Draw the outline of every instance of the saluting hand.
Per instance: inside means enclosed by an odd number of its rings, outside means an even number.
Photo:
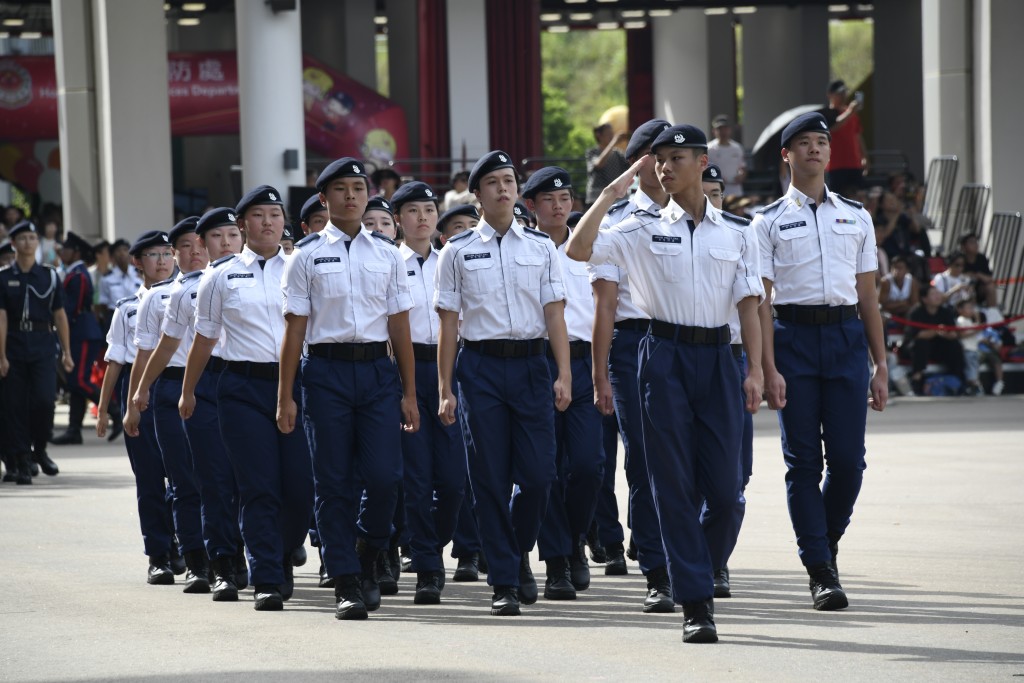
[[[613,392],[609,381],[607,377],[599,377],[594,380],[594,404],[602,415],[609,416],[614,413]]]
[[[417,402],[415,396],[403,396],[401,403],[401,407],[403,419],[402,426],[402,430],[408,433],[414,433],[418,431],[420,426],[420,419]]]
[[[190,419],[194,412],[196,404],[196,399],[194,393],[188,394],[183,393],[179,400],[179,415],[184,420]]]
[[[287,397],[278,402],[276,419],[278,428],[283,434],[289,434],[294,430],[297,414],[297,405],[293,398]]]
[[[782,375],[777,371],[765,372],[764,387],[764,392],[770,409],[775,410],[779,410],[784,408],[786,404],[786,384]]]
[[[566,410],[571,402],[572,396],[571,378],[565,378],[560,375],[555,381],[553,385],[555,406],[558,411],[563,412]]]
[[[654,164],[654,156],[649,154],[642,157],[614,181],[604,189],[613,194],[616,199],[626,196],[632,184],[634,179],[641,170]]]
[[[455,423],[456,417],[457,400],[453,394],[449,392],[447,395],[442,394],[440,398],[438,416],[443,425],[449,426]]]
[[[74,362],[69,351],[63,351],[61,359],[62,366],[66,373],[70,374],[73,370],[75,366]]]

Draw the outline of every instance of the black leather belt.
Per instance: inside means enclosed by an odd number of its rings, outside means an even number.
[[[309,355],[332,360],[357,361],[372,361],[386,356],[388,352],[387,342],[353,343],[331,343],[313,344],[308,347]]]
[[[492,340],[471,341],[466,339],[463,343],[464,347],[486,355],[504,358],[520,358],[543,354],[547,345],[545,339],[519,340],[496,339]]]
[[[279,364],[275,362],[260,363],[244,361],[226,361],[226,370],[233,373],[257,379],[278,381],[279,376]]]
[[[646,333],[650,326],[650,319],[625,319],[614,323],[614,329],[619,330],[626,330]]]
[[[591,343],[581,340],[569,341],[569,354],[570,360],[576,360],[586,358],[591,355]],[[549,343],[547,349],[547,353],[548,357],[555,358]]]
[[[650,333],[655,336],[679,342],[702,345],[717,345],[729,343],[732,335],[728,324],[715,328],[694,327],[683,325],[678,325],[657,320],[651,320]]]
[[[183,380],[185,372],[185,367],[169,367],[164,368],[160,375],[162,379],[177,380]]]
[[[22,320],[17,322],[16,327],[17,331],[26,332],[49,332],[51,329],[51,323],[42,321],[28,320]]]
[[[208,361],[206,368],[207,371],[214,372],[222,372],[226,368],[227,362],[223,358],[215,356],[211,356]]]
[[[414,356],[415,360],[431,362],[437,363],[438,346],[435,344],[420,344],[414,343],[413,345]]]
[[[731,344],[731,350],[735,358],[739,359],[742,358],[743,352],[743,344]]]
[[[835,324],[856,317],[859,312],[856,305],[835,306],[776,305],[774,309],[774,317],[780,320],[802,324],[814,325]]]

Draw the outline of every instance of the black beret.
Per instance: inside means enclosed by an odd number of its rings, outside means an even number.
[[[285,241],[285,240],[294,242],[295,240],[294,233],[290,224],[286,223],[283,230],[282,234],[281,241]]]
[[[809,112],[799,116],[786,126],[781,137],[781,147],[786,148],[793,137],[803,132],[812,131],[825,134],[831,139],[830,131],[825,117],[820,112]]]
[[[714,164],[709,164],[702,173],[702,182],[715,182],[719,183],[724,187],[725,182],[720,168]]]
[[[189,216],[176,224],[168,233],[168,239],[172,245],[175,245],[178,239],[182,236],[188,234],[195,234],[199,216]]]
[[[555,166],[549,166],[540,169],[532,174],[525,183],[522,190],[522,197],[532,200],[538,193],[572,189],[570,174],[565,169]]]
[[[331,180],[341,177],[360,177],[368,181],[368,176],[366,172],[364,164],[360,161],[351,157],[345,157],[331,162],[318,177],[315,186],[319,192],[323,192],[325,187]]]
[[[38,235],[38,230],[34,224],[27,220],[22,220],[15,224],[8,232],[8,237],[12,240],[19,234],[26,231],[34,233]]]
[[[490,173],[501,169],[510,168],[514,170],[514,166],[509,155],[505,152],[500,150],[494,150],[485,155],[478,160],[470,173],[468,189],[472,192],[478,190],[480,181],[484,176]]]
[[[226,225],[237,225],[237,215],[234,209],[227,207],[219,207],[206,212],[198,221],[194,231],[199,235],[202,235],[209,230]]]
[[[130,249],[131,256],[137,256],[145,249],[155,246],[172,246],[167,233],[157,230],[152,230],[144,233],[138,237]]]
[[[584,213],[579,211],[574,211],[569,214],[567,221],[567,226],[574,229],[584,215]]]
[[[382,196],[378,195],[377,196],[371,197],[368,202],[364,213],[373,210],[382,210],[387,212],[393,216],[393,211],[391,203]]]
[[[659,147],[668,146],[707,149],[707,139],[705,134],[700,128],[687,124],[681,124],[662,130],[651,145],[652,153]]]
[[[122,238],[117,238],[111,245],[111,250],[112,252],[122,246],[126,248],[130,249],[130,243],[126,240]]]
[[[670,127],[670,125],[667,121],[660,119],[653,119],[642,124],[634,131],[626,148],[625,155],[627,159],[631,159],[644,149],[649,147],[661,132]]]
[[[436,194],[428,184],[420,181],[413,181],[403,185],[396,190],[391,198],[391,203],[393,211],[397,213],[405,203],[417,201],[431,201],[437,204],[439,200]]]
[[[479,220],[480,216],[476,207],[471,204],[464,204],[453,207],[442,214],[438,221],[437,230],[443,232],[448,221],[457,216],[467,216]]]
[[[280,194],[274,187],[267,185],[261,185],[247,192],[235,207],[235,212],[240,216],[244,215],[245,211],[252,206],[269,204],[283,206],[284,204]]]
[[[92,246],[85,240],[72,232],[68,231],[63,242],[63,246],[73,250],[77,250],[83,254],[87,254],[93,251]]]
[[[526,205],[521,201],[516,200],[513,208],[514,218],[522,218],[529,222],[531,217],[531,214]]]
[[[8,254],[13,254],[14,252],[12,241],[6,240],[2,241],[4,242],[0,242],[0,256]]]
[[[319,194],[313,194],[303,205],[300,212],[300,221],[308,224],[312,214],[322,211],[326,212],[327,208],[320,201]]]

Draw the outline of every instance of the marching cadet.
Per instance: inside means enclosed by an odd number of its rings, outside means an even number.
[[[155,230],[142,234],[129,249],[134,265],[141,270],[143,281],[137,292],[116,302],[107,336],[106,360],[108,364],[97,409],[104,414],[115,394],[122,413],[127,414],[129,396],[129,379],[137,353],[135,334],[141,295],[158,282],[164,281],[172,274],[174,265],[167,233]],[[125,433],[125,446],[136,482],[137,505],[145,552],[149,559],[147,582],[153,585],[169,585],[175,583],[170,558],[175,533],[166,502],[167,490],[164,467],[156,434],[153,411],[149,411],[137,424],[137,434]],[[97,435],[102,438],[108,429],[104,420],[98,420],[96,427]]]
[[[99,324],[92,310],[94,294],[92,278],[84,259],[90,257],[93,249],[85,240],[69,231],[60,250],[60,257],[66,268],[64,283],[64,304],[70,331],[70,347],[75,366],[74,372],[66,377],[69,396],[69,425],[64,433],[49,440],[57,445],[82,444],[81,429],[85,414],[87,401],[98,403],[100,389],[91,382],[92,367],[100,355],[103,337]],[[115,423],[120,422],[121,416],[113,405],[110,410],[110,417]],[[105,419],[101,413],[99,419]]]
[[[286,223],[282,233],[282,235],[280,243],[285,256],[290,256],[294,248],[295,238],[291,225]]]
[[[235,214],[246,243],[239,255],[220,258],[209,275],[200,279],[196,302],[195,336],[187,360],[179,407],[181,418],[191,420],[197,406],[196,389],[211,356],[223,335],[222,356],[226,364],[217,386],[217,406],[222,438],[235,474],[240,506],[241,533],[247,554],[256,611],[282,610],[292,550],[305,542],[313,507],[312,475],[308,443],[303,429],[281,434],[277,428],[277,390],[279,371],[279,355],[285,327],[281,304],[281,281],[285,265],[280,243],[285,221],[282,197],[275,188],[263,184],[249,191],[237,204]]]
[[[731,588],[728,560],[734,550],[745,513],[745,488],[752,475],[753,417],[751,413],[743,410],[743,429],[740,454],[742,479],[739,496],[731,508],[732,519],[731,524],[718,525],[719,536],[707,538],[714,568],[714,598],[731,598]],[[725,181],[720,168],[714,164],[708,164],[702,175],[702,189],[714,208],[722,211]],[[746,377],[747,360],[743,350],[738,311],[729,318],[731,347],[739,369],[741,379]],[[702,522],[709,516],[706,504],[702,510]]]
[[[438,218],[437,229],[440,234],[440,240],[442,245],[456,235],[476,227],[480,219],[479,211],[471,204],[460,204],[446,211]]]
[[[861,204],[834,193],[825,186],[825,171],[831,156],[831,138],[826,119],[817,112],[796,117],[783,131],[781,157],[792,173],[792,182],[787,194],[758,213],[753,224],[759,238],[765,289],[773,307],[763,306],[760,312],[764,340],[763,353],[766,397],[770,408],[779,410],[789,509],[801,560],[808,573],[814,609],[827,611],[848,607],[848,599],[839,582],[836,561],[839,540],[848,527],[865,469],[865,435],[867,407],[882,412],[889,396],[887,362],[875,283],[877,256],[872,219]],[[868,352],[875,368],[869,373]],[[819,487],[824,468],[824,483]]]
[[[440,318],[432,306],[438,255],[431,245],[438,221],[437,196],[427,183],[415,181],[402,185],[391,198],[405,240],[399,250],[403,259],[414,305],[409,316],[416,370],[417,401],[421,422],[418,432],[402,434],[404,509],[412,562],[411,570],[417,573],[415,604],[438,604],[444,584],[444,567],[441,551],[452,539],[464,496],[467,477],[467,465],[461,430],[458,424],[442,425],[438,412],[437,371],[437,340]]]
[[[300,226],[304,235],[309,235],[323,230],[329,219],[326,207],[320,201],[319,193],[315,193],[304,203],[300,211]]]
[[[591,340],[594,315],[594,302],[586,264],[571,260],[565,255],[564,246],[571,232],[566,223],[574,199],[570,175],[563,167],[544,167],[532,174],[523,187],[522,196],[537,219],[539,230],[548,236],[556,246],[566,295],[564,318],[569,340],[570,366],[573,380],[571,401],[568,407],[555,415],[556,461],[556,480],[552,486],[547,511],[538,539],[539,555],[546,564],[545,598],[552,600],[576,599],[576,592],[589,588],[590,574],[585,554],[584,537],[592,522],[599,489],[603,481],[602,417],[593,403]],[[549,353],[552,375],[558,371],[553,356]]]
[[[191,558],[186,554],[186,563],[199,567],[209,558],[213,576],[212,597],[214,601],[236,601],[238,596],[234,558],[239,544],[238,513],[234,476],[221,438],[216,408],[216,388],[224,363],[218,352],[219,343],[196,387],[197,406],[191,418],[183,423],[191,465],[201,501],[202,532],[205,551],[196,550]],[[193,259],[170,287],[158,344],[150,356],[133,399],[138,410],[144,411],[150,402],[150,387],[157,381],[157,394],[153,409],[173,414],[180,421],[178,406],[182,384],[174,378],[183,368],[194,334],[195,306],[199,282],[204,274],[214,272],[210,267],[189,270],[205,259]],[[194,237],[184,230],[192,221],[183,222],[181,233],[172,232],[171,238],[179,254],[186,249],[190,255],[201,249],[206,251],[208,263],[241,252],[242,238],[233,208],[222,207],[210,210],[195,222]],[[186,578],[186,592],[204,592],[205,577]],[[286,576],[285,588],[292,585]],[[174,424],[169,414],[167,423]]]
[[[393,206],[389,200],[377,195],[369,199],[361,223],[372,232],[381,234],[393,241],[398,235],[394,219]]]
[[[142,284],[142,279],[139,275],[137,270],[132,264],[130,252],[130,245],[126,240],[119,238],[110,247],[112,266],[110,272],[101,278],[100,283],[97,309],[103,312],[108,323],[114,306],[117,301],[135,294]]]
[[[403,259],[391,240],[369,230],[361,223],[368,198],[368,176],[362,163],[348,156],[330,163],[316,180],[321,199],[331,218],[325,230],[301,240],[282,277],[285,324],[281,353],[281,372],[277,400],[277,424],[283,434],[301,433],[304,420],[311,447],[316,519],[326,574],[335,579],[336,619],[364,619],[380,605],[380,592],[374,574],[379,554],[388,549],[402,471],[402,458],[399,425],[409,432],[419,428],[415,388],[415,372],[408,311],[413,306]],[[298,420],[295,379],[305,341],[309,353],[301,359],[302,421]],[[398,368],[388,355],[389,339],[394,350]]]
[[[532,218],[528,207],[524,202],[517,200],[514,205],[513,210],[514,219],[518,222],[520,226],[528,228],[531,227]]]
[[[519,182],[508,153],[495,150],[480,158],[471,172],[469,187],[481,204],[486,219],[474,229],[451,238],[440,252],[434,305],[440,316],[438,368],[440,396],[439,415],[447,426],[461,419],[477,516],[489,568],[488,583],[494,587],[491,615],[519,615],[521,603],[531,604],[537,600],[537,587],[527,557],[536,541],[555,473],[554,409],[563,410],[571,403],[572,387],[568,341],[563,313],[565,296],[558,257],[551,239],[542,233],[522,227],[515,221],[513,210]],[[553,382],[545,354],[545,333],[556,360],[557,376]],[[460,330],[463,344],[455,360]]]
[[[135,336],[137,355],[130,374],[128,394],[130,398],[124,421],[125,431],[132,436],[138,436],[141,413],[149,408],[149,387],[156,381],[153,411],[157,440],[170,488],[175,531],[187,567],[184,593],[209,593],[210,589],[202,526],[201,499],[193,470],[193,458],[177,407],[189,345],[177,346],[165,360],[163,352],[154,364],[150,362],[157,348],[165,315],[176,289],[180,289],[181,279],[193,273],[201,273],[208,263],[208,256],[194,230],[199,217],[190,216],[177,223],[168,234],[168,241],[181,275],[176,279],[168,279],[154,284],[141,298],[138,309]]]
[[[15,262],[0,270],[0,408],[6,416],[5,445],[8,457],[8,472],[19,486],[32,484],[32,463],[37,464],[49,477],[58,474],[59,468],[46,454],[46,443],[53,425],[56,379],[53,331],[55,327],[62,352],[61,363],[65,372],[70,374],[75,369],[70,350],[69,330],[59,276],[52,267],[40,265],[35,260],[39,239],[37,227],[24,219],[10,228],[9,235],[15,251]]]
[[[567,250],[570,257],[599,264],[611,261],[625,264],[635,302],[651,317],[650,329],[640,344],[639,387],[644,400],[641,406],[644,446],[675,601],[684,605],[683,642],[706,643],[718,640],[713,617],[713,568],[705,533],[711,535],[722,514],[701,524],[700,509],[704,499],[713,511],[734,505],[740,487],[740,379],[730,347],[729,321],[733,308],[739,307],[743,339],[752,359],[760,356],[760,331],[756,309],[762,294],[756,238],[747,221],[729,216],[712,207],[702,191],[701,174],[707,163],[705,133],[692,125],[679,125],[663,130],[651,145],[652,151],[605,189],[572,234]],[[658,218],[637,215],[602,232],[598,230],[602,215],[629,187],[638,171],[655,160],[661,185],[672,198]],[[747,410],[756,411],[760,402],[762,383],[760,366],[753,362],[745,384]]]
[[[640,568],[647,581],[647,594],[643,603],[643,613],[665,613],[674,611],[666,559],[643,447],[641,396],[637,382],[639,346],[650,326],[649,315],[632,300],[628,271],[620,263],[589,264],[596,309],[593,336],[595,402],[602,413],[616,415],[625,455],[624,464],[629,491],[628,518]],[[648,162],[639,168],[638,189],[631,197],[613,204],[601,221],[601,229],[609,228],[635,216],[646,221],[656,220],[669,198],[658,177],[653,164]],[[634,130],[626,149],[627,160],[634,164],[650,154],[651,144],[670,124],[662,119],[652,119]],[[619,535],[616,545],[605,547],[610,562],[605,568],[614,567],[623,554],[622,539]],[[600,537],[604,541],[617,518],[609,516],[598,519]],[[606,483],[608,468],[615,468],[613,439],[606,441]],[[617,514],[617,505],[608,504]]]

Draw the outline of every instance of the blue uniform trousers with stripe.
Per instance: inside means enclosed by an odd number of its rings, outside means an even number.
[[[603,417],[602,422],[602,441],[604,456],[603,480],[598,495],[594,518],[597,526],[599,544],[604,547],[614,544],[622,544],[624,540],[624,532],[619,520],[619,511],[615,488],[619,431],[617,419],[614,413]]]
[[[452,538],[451,556],[455,558],[465,558],[482,552],[482,545],[474,511],[475,501],[470,483],[467,476],[465,492]]]
[[[204,549],[201,507],[201,501],[194,473],[192,456],[178,408],[178,404],[181,394],[182,381],[160,377],[154,384],[152,390],[152,408],[156,425],[156,435],[172,496],[172,507],[175,529],[181,553]]]

